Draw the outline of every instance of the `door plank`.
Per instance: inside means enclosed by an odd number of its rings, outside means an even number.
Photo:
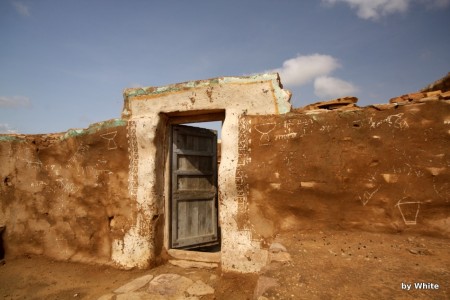
[[[172,172],[171,211],[172,225],[171,236],[172,248],[191,248],[206,244],[219,243],[218,236],[217,213],[217,137],[214,131],[182,125],[173,125],[172,130],[172,149],[171,166]]]

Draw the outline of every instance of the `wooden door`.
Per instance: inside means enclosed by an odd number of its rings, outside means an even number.
[[[218,244],[217,207],[217,136],[215,131],[206,129],[180,125],[172,125],[171,189],[171,248],[193,248],[201,246]]]

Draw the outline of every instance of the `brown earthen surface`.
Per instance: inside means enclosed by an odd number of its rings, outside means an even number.
[[[0,299],[97,299],[103,295],[110,294],[119,287],[146,274],[156,275],[166,273],[173,273],[187,277],[194,281],[201,280],[215,289],[214,294],[200,297],[204,300],[219,299],[254,299],[257,294],[268,299],[447,299],[450,295],[450,259],[448,252],[450,240],[414,234],[389,234],[342,230],[298,230],[284,232],[277,237],[277,242],[285,246],[291,257],[290,261],[281,262],[273,261],[257,275],[221,274],[220,270],[182,269],[168,264],[149,270],[136,270],[126,271],[105,267],[93,267],[86,264],[54,262],[34,256],[7,260],[5,264],[0,266]],[[431,283],[440,285],[438,289],[419,290],[412,287],[410,291],[402,289],[402,284]],[[258,278],[262,279],[257,290]]]
[[[126,126],[111,126],[115,123],[111,120],[84,131],[70,131],[66,134],[15,136],[9,141],[1,141],[0,146],[1,176],[0,191],[1,198],[0,207],[0,221],[5,228],[3,235],[6,257],[27,254],[43,255],[55,259],[110,264],[112,239],[123,236],[134,216],[134,203],[129,199],[127,187],[128,175],[128,143],[126,133]]]
[[[350,111],[327,111],[319,113],[293,113],[281,116],[247,116],[243,120],[251,130],[240,136],[249,142],[247,154],[249,162],[241,169],[242,185],[249,194],[242,206],[241,212],[248,208],[238,221],[241,227],[252,231],[254,239],[268,244],[274,236],[286,230],[299,230],[324,228],[337,229],[354,229],[376,232],[414,232],[446,237],[450,237],[450,172],[449,168],[450,158],[450,107],[448,101],[434,101],[425,103],[415,103],[385,110],[362,109]]]

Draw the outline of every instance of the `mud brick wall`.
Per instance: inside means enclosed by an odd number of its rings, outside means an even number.
[[[240,165],[236,177],[241,198],[240,205],[241,216],[238,222],[242,229],[252,230],[252,239],[268,242],[279,232],[285,230],[303,230],[323,228],[352,229],[386,232],[412,232],[450,236],[450,105],[448,99],[401,105],[394,104],[344,110],[317,110],[269,116],[246,116],[241,119],[239,140],[240,146]]]
[[[111,247],[113,240],[122,238],[135,217],[135,205],[128,193],[128,174],[129,164],[127,130],[127,122],[120,120],[113,120],[93,125],[85,130],[70,130],[66,133],[46,135],[0,135],[0,226],[5,226],[3,238],[6,257],[12,257],[16,255],[33,254],[42,255],[56,259],[107,264],[111,263]]]

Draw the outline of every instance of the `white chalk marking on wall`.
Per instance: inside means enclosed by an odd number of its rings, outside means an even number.
[[[330,125],[322,125],[320,129],[319,130],[319,131],[324,132],[330,132],[332,128],[332,126]]]
[[[411,201],[403,202],[401,201],[407,198],[401,198],[395,206],[397,206],[401,214],[405,224],[408,225],[416,225],[417,223],[417,218],[420,210],[420,206],[421,202],[419,201]],[[409,213],[407,216],[407,209],[413,210],[416,209],[415,213],[412,214],[412,217]],[[403,205],[403,210],[402,208]]]
[[[88,145],[80,144],[80,145],[72,156],[68,159],[69,165],[66,166],[69,168],[70,168],[70,164],[74,164],[76,163],[83,158],[84,154],[89,150],[89,146]]]
[[[46,186],[47,184],[46,182],[42,181],[38,181],[34,182],[31,182],[30,186],[33,188]]]
[[[62,237],[56,237],[55,240],[57,245],[57,249],[58,248],[60,252],[62,248],[64,251],[64,255],[67,256],[68,254],[67,248],[68,246],[68,242],[66,238]]]
[[[136,134],[136,128],[137,126],[135,121],[128,121],[127,128],[128,147],[129,159],[129,170],[128,185],[128,189],[129,193],[132,198],[136,198],[137,194],[138,186],[138,167],[139,159],[138,148],[138,144]]]
[[[107,140],[108,141],[107,148],[108,150],[112,150],[117,149],[117,145],[114,139],[116,137],[117,133],[117,131],[112,131],[114,132],[111,132],[99,135],[102,137],[102,138]]]
[[[390,125],[394,125],[395,128],[401,128],[399,129],[409,128],[409,125],[405,119],[402,119],[404,113],[400,113],[398,114],[389,116],[386,118],[386,122]]]
[[[284,134],[280,135],[275,135],[275,140],[286,140],[293,139],[297,137],[297,133],[293,132],[293,133]]]
[[[239,137],[238,146],[238,166],[244,166],[249,163],[251,162],[251,156],[250,158],[251,148],[251,138],[250,140],[249,135],[251,132],[251,120],[245,120],[241,118],[240,120],[239,118],[239,126],[238,133]]]
[[[313,124],[314,123],[313,119],[301,120],[303,119],[298,119],[297,121],[297,125],[304,127],[306,127]]]
[[[414,172],[417,178],[418,177],[422,177],[426,174],[422,171],[420,170],[415,170]]]
[[[374,182],[378,181],[377,180],[378,173],[376,172],[375,172],[371,175],[369,175],[369,177],[368,181],[373,183]]]
[[[446,201],[447,202],[449,202],[450,194],[450,192],[449,183],[445,183],[443,184],[439,187],[437,187],[433,177],[433,188],[438,197]]]
[[[425,176],[425,173],[421,170],[414,166],[406,162],[404,166],[397,167],[393,166],[392,169],[394,174],[405,174],[409,176],[411,175],[415,175],[417,177],[421,177]]]
[[[292,128],[293,127],[295,123],[294,120],[287,120],[283,122],[283,125],[285,129],[285,132],[289,134],[290,132],[291,134]]]
[[[62,168],[60,165],[56,165],[52,164],[50,165],[45,165],[44,168],[47,172],[50,172],[57,176],[61,175],[60,174],[60,170],[61,172]]]
[[[43,165],[39,158],[35,152],[29,148],[24,148],[26,149],[21,149],[18,151],[16,159],[19,161],[23,161],[25,163],[26,167],[27,168],[35,170],[39,170],[41,169]]]
[[[27,169],[28,168],[30,168],[36,170],[40,170],[42,167],[42,162],[38,160],[39,161],[22,160],[25,161]]]
[[[248,213],[248,203],[249,185],[247,182],[248,175],[245,172],[243,168],[246,165],[251,162],[250,154],[251,152],[251,139],[249,139],[249,134],[251,131],[251,120],[247,120],[245,117],[240,117],[238,123],[239,121],[238,134],[238,140],[240,141],[238,145],[238,159],[235,178],[236,190],[236,201],[238,206],[238,210],[246,214]]]
[[[314,123],[313,119],[303,119],[305,120],[300,119],[295,121],[297,122],[296,123],[292,122],[292,124],[294,124],[301,128],[299,128],[299,132],[296,132],[301,134],[300,136],[302,137],[308,134],[310,134],[312,133],[312,129],[308,127],[310,127],[310,125],[314,124]]]
[[[266,170],[268,168],[268,164],[265,162],[259,162],[258,164],[257,162],[257,166],[259,169]]]
[[[404,114],[405,113],[399,113],[397,114],[391,115],[387,117],[384,119],[378,121],[374,121],[372,117],[370,117],[368,122],[370,128],[377,128],[384,124],[389,125],[387,126],[392,127],[400,129],[404,129],[409,128],[409,125],[406,120],[402,118]]]
[[[77,192],[79,189],[79,187],[73,183],[68,180],[64,178],[58,178],[60,179],[56,179],[57,184],[59,188],[63,190],[64,192],[68,194],[72,193],[72,194]]]
[[[107,169],[96,169],[95,167],[91,166],[87,166],[81,169],[84,174],[81,176],[92,177],[96,179],[94,180],[98,180],[101,173],[105,174],[110,175],[114,173]]]
[[[273,131],[275,129],[276,125],[276,123],[272,122],[268,122],[270,123],[257,124],[254,126],[255,130],[261,133],[260,140],[260,145],[270,145],[270,137],[269,133]]]
[[[362,196],[358,196],[360,201],[362,202],[363,206],[365,206],[373,196],[377,193],[381,186],[380,184],[380,186],[371,192],[367,191],[364,192]]]

